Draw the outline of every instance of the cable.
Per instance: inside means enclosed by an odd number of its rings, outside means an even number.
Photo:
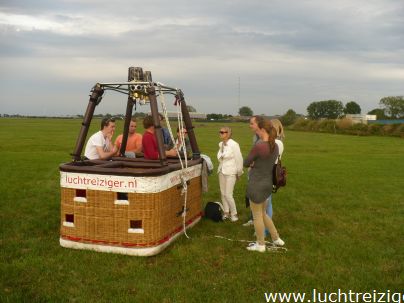
[[[271,252],[275,252],[278,253],[283,252],[287,252],[288,250],[287,248],[283,247],[275,246],[272,242],[268,241],[265,241],[265,244],[269,244],[270,245],[266,245],[266,249]],[[232,239],[217,235],[216,235],[213,237],[235,242],[254,243],[257,241],[241,240],[236,240]]]

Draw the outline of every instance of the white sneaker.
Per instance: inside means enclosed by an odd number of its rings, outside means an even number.
[[[264,245],[259,245],[259,244],[255,242],[256,243],[251,243],[249,244],[251,245],[247,246],[247,250],[252,251],[265,252],[266,250],[266,246]]]
[[[233,222],[235,222],[239,220],[238,216],[237,215],[233,215],[230,217],[230,221]]]
[[[276,246],[284,246],[285,242],[280,238],[279,238],[275,240],[274,239],[273,244]]]
[[[250,220],[248,221],[242,225],[248,227],[249,226],[253,226],[254,224],[253,225],[253,220]]]
[[[222,219],[224,221],[230,218],[229,217],[227,214],[223,214]]]

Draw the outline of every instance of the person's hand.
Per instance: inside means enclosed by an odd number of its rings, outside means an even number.
[[[166,156],[170,156],[174,157],[178,154],[177,153],[175,149],[171,149],[171,150],[166,151]]]

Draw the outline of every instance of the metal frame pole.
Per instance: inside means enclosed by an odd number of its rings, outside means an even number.
[[[82,125],[76,144],[75,148],[72,154],[74,162],[81,160],[81,155],[82,151],[88,132],[90,125],[96,106],[100,103],[104,90],[100,86],[96,85],[93,90],[89,100],[85,115],[84,114]]]
[[[200,152],[195,135],[193,128],[192,121],[190,117],[189,113],[182,91],[180,91],[177,95],[179,99],[179,101],[181,105],[181,109],[185,125],[188,135],[193,154],[193,159],[199,159],[200,157]]]
[[[166,165],[168,164],[167,159],[165,152],[163,137],[158,110],[157,100],[156,96],[155,89],[154,87],[148,87],[147,90],[148,95],[150,102],[151,113],[153,118],[153,121],[155,129],[155,135],[157,140],[157,144],[160,161],[162,165]]]

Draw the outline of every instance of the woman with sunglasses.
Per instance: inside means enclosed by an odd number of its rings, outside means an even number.
[[[219,182],[223,207],[224,211],[223,220],[230,219],[231,222],[236,222],[238,219],[237,210],[233,194],[234,186],[236,182],[243,173],[243,161],[241,151],[238,143],[231,138],[232,133],[230,127],[222,127],[219,132],[220,139],[219,148],[217,155],[219,162],[218,172],[219,176]]]

